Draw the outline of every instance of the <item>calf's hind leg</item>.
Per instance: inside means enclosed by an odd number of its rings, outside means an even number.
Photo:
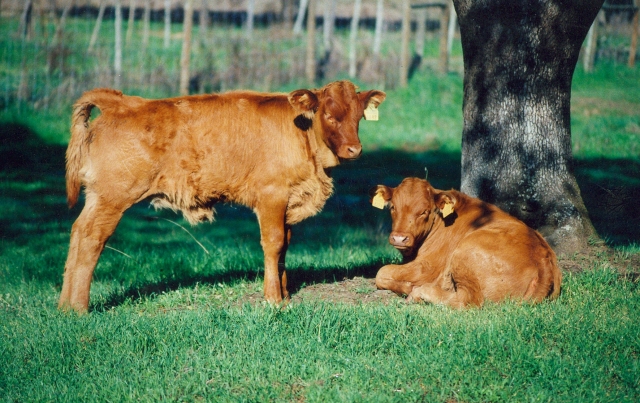
[[[459,267],[454,276],[449,272],[445,272],[441,278],[434,282],[425,284],[415,288],[409,295],[409,300],[422,300],[436,304],[444,304],[456,308],[463,308],[469,305],[481,306],[484,300],[480,285],[475,275]]]
[[[84,208],[72,227],[70,245],[64,271],[63,285],[58,305],[59,309],[67,310],[71,309],[85,313],[88,309],[90,288],[94,269],[108,239],[113,233],[124,212],[129,206],[119,207],[105,201],[94,193],[88,192]]]

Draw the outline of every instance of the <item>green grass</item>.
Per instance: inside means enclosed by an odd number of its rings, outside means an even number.
[[[402,299],[348,304],[330,298],[311,301],[295,297],[316,286],[359,276],[371,278],[382,264],[400,260],[388,242],[389,216],[368,205],[367,189],[379,183],[394,185],[407,175],[422,175],[428,166],[430,179],[437,188],[459,187],[462,83],[460,75],[437,76],[427,67],[419,71],[406,89],[389,90],[378,122],[361,122],[361,137],[365,151],[361,159],[333,170],[337,189],[321,214],[294,227],[293,242],[286,261],[295,303],[281,310],[261,303],[262,255],[256,218],[246,207],[219,206],[216,223],[190,227],[176,214],[139,205],[129,210],[105,249],[95,272],[89,315],[62,314],[56,310],[71,226],[82,206],[67,210],[64,192],[64,154],[72,99],[45,108],[13,107],[0,111],[0,401],[212,401],[497,402],[634,402],[640,400],[640,292],[638,285],[640,242],[640,160],[638,156],[640,107],[640,70],[599,63],[594,74],[575,73],[572,101],[572,131],[577,177],[593,222],[615,253],[594,252],[588,256],[564,257],[582,272],[564,270],[563,291],[558,300],[534,306],[508,303],[460,312],[439,306],[405,304]],[[354,292],[364,300],[374,292],[364,285]]]
[[[437,306],[399,304],[347,306],[323,304],[301,304],[282,309],[247,305],[222,309],[215,306],[216,299],[227,299],[253,285],[244,283],[228,287],[213,284],[174,291],[79,318],[58,313],[38,298],[4,293],[0,299],[2,347],[0,353],[2,362],[0,390],[8,401],[79,401],[91,396],[92,401],[176,400],[239,401],[448,401],[600,401],[637,402],[640,383],[638,322],[640,309],[637,285],[621,279],[615,271],[597,267],[583,274],[566,276],[563,294],[557,301],[534,306],[507,303],[459,313]],[[20,292],[34,293],[52,304],[41,288],[23,282]]]

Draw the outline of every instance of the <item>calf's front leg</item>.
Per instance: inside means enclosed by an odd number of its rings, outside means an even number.
[[[257,214],[260,227],[261,239],[261,245],[263,249],[265,270],[264,275],[264,297],[266,301],[273,303],[279,303],[290,298],[287,288],[287,280],[285,266],[285,257],[291,234],[290,227],[285,224],[286,202],[276,204],[264,205],[256,209]]]
[[[383,266],[378,272],[376,276],[376,285],[378,289],[384,289],[392,291],[400,295],[410,295],[414,288],[421,285],[430,280],[430,275],[431,271],[427,265],[422,262],[413,261],[402,265],[398,265],[392,264]]]

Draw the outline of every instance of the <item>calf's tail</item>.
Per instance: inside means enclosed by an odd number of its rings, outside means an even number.
[[[554,251],[548,244],[541,234],[535,232],[541,244],[547,252],[547,256],[542,260],[545,262],[544,267],[540,268],[546,273],[546,278],[551,277],[546,283],[550,283],[546,298],[554,299],[559,296],[561,289],[562,274],[558,264],[557,257]]]
[[[553,278],[553,287],[549,294],[549,298],[554,299],[558,297],[560,293],[561,289],[562,274],[557,262],[557,259],[554,252],[552,258],[550,261],[550,265],[552,266]]]
[[[86,93],[80,98],[76,102],[73,106],[71,125],[71,135],[66,154],[66,183],[67,201],[69,208],[73,207],[77,202],[82,184],[80,172],[84,164],[84,160],[88,151],[87,147],[90,135],[89,122],[92,109],[96,107],[103,109],[103,105],[106,106],[118,101],[118,98],[122,97],[122,93],[118,91],[106,89],[97,89]]]

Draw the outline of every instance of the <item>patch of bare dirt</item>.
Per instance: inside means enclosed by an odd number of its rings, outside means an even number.
[[[350,279],[346,278],[342,281],[330,283],[318,283],[303,287],[291,296],[291,303],[312,302],[335,303],[354,305],[372,303],[372,302],[386,304],[402,298],[390,291],[384,290],[377,290],[374,278],[355,277]],[[264,302],[262,292],[254,292],[244,296],[242,303],[247,303],[253,305]]]
[[[373,303],[387,304],[401,301],[401,297],[389,291],[376,289],[374,278],[355,277],[347,278],[337,282],[312,284],[304,287],[292,294],[291,303],[311,302],[334,303],[354,305]],[[640,282],[640,254],[627,254],[616,251],[604,246],[593,246],[586,251],[569,257],[563,257],[558,260],[561,271],[576,273],[592,269],[597,265],[606,264],[619,272],[621,276],[632,282]],[[239,303],[248,303],[252,305],[264,303],[264,299],[261,291],[245,295]]]
[[[360,277],[355,277],[351,279],[346,278],[342,281],[333,283],[325,283],[315,284],[302,288],[292,296],[292,302],[327,302],[349,304],[355,305],[363,303],[369,303],[373,302],[387,304],[392,300],[396,300],[401,297],[388,290],[378,290],[375,285],[375,279]]]
[[[620,275],[632,281],[637,281],[640,277],[640,254],[633,254],[621,252],[607,247],[603,245],[589,247],[587,250],[569,257],[565,256],[558,259],[559,266],[563,271],[574,272],[580,272],[594,268],[594,265],[600,265],[605,264],[618,271]]]
[[[581,97],[577,96],[572,98],[571,107],[571,113],[579,113],[586,117],[606,115],[635,115],[637,112],[637,104],[622,100],[604,100],[599,98],[589,97]]]

